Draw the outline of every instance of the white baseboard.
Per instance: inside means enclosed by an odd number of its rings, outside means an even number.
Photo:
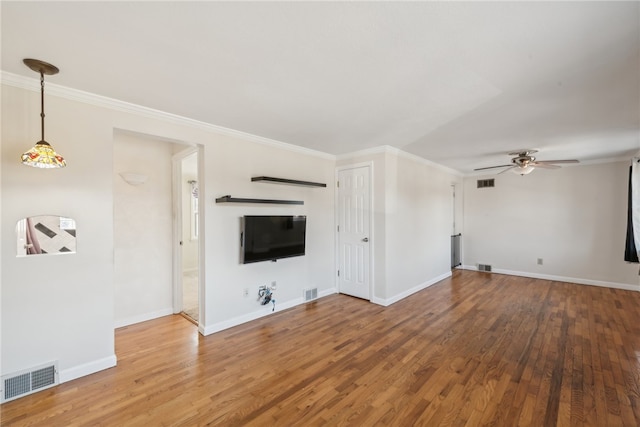
[[[324,290],[320,291],[318,295],[318,298],[320,298],[334,294],[338,293],[338,292],[337,288],[333,287],[335,288],[331,288]]]
[[[596,280],[561,276],[552,275],[528,272],[515,271],[502,269],[493,269],[491,273],[501,274],[533,278],[547,280],[564,282],[611,288],[635,291],[640,291],[640,285],[634,285],[621,283],[600,281]],[[462,268],[468,270],[478,271],[477,266],[464,265]]]
[[[118,328],[142,322],[173,314],[173,307],[163,309],[148,313],[146,313],[115,321],[114,327]]]
[[[275,311],[272,311],[273,306],[270,304],[250,313],[219,322],[214,324],[205,326],[201,325],[199,327],[199,332],[204,336],[227,329],[264,317],[277,313],[280,311],[305,303],[302,297],[282,303],[276,302]],[[318,299],[338,292],[335,287],[330,289],[319,291]]]
[[[405,298],[430,286],[436,283],[449,277],[453,274],[449,270],[448,272],[424,282],[390,298],[386,299],[374,297],[371,301],[376,304],[384,306],[388,306]]]
[[[60,371],[59,378],[60,383],[66,382],[106,369],[116,366],[117,362],[117,358],[115,354],[114,355],[101,359]]]

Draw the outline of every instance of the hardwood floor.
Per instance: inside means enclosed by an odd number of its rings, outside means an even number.
[[[251,426],[393,425],[398,426],[485,425],[508,426],[640,426],[640,293],[493,274],[456,271],[452,277],[386,308],[347,296],[335,295],[206,337],[198,335],[195,326],[180,316],[170,316],[116,330],[117,367],[1,405],[2,425],[91,426],[191,426],[202,425]]]

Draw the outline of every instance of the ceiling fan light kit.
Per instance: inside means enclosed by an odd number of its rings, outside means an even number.
[[[523,175],[521,176],[526,175],[530,173],[535,169],[534,167],[529,165],[524,165],[526,166],[512,167],[510,170],[516,174]]]
[[[511,159],[511,164],[486,167],[474,169],[476,171],[500,168],[508,168],[499,172],[498,174],[504,173],[510,170],[514,173],[524,176],[530,173],[536,168],[553,169],[557,169],[561,167],[557,164],[572,164],[579,163],[579,161],[574,159],[560,160],[537,161],[533,154],[539,152],[536,150],[524,150],[508,153],[511,156],[516,156]]]

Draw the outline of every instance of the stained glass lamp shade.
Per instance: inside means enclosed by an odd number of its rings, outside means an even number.
[[[56,153],[49,143],[45,141],[39,141],[36,145],[22,155],[21,158],[23,164],[35,167],[44,168],[58,168],[65,167],[66,163],[62,156]]]
[[[59,72],[58,68],[52,65],[42,61],[34,59],[24,59],[23,62],[30,68],[40,74],[41,90],[41,139],[36,145],[21,156],[22,163],[29,166],[41,168],[61,168],[66,166],[66,162],[62,156],[56,153],[51,145],[45,141],[44,134],[44,74],[51,75],[55,74]]]

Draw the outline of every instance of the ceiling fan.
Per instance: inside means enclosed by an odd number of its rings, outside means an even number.
[[[533,154],[539,152],[536,150],[524,150],[510,153],[507,154],[511,156],[517,156],[511,159],[511,164],[502,165],[473,169],[477,171],[499,168],[508,168],[499,172],[498,174],[504,173],[510,170],[517,174],[523,175],[531,173],[535,168],[556,169],[560,168],[559,164],[572,164],[579,163],[579,161],[574,159],[568,160],[559,160],[537,161]]]

